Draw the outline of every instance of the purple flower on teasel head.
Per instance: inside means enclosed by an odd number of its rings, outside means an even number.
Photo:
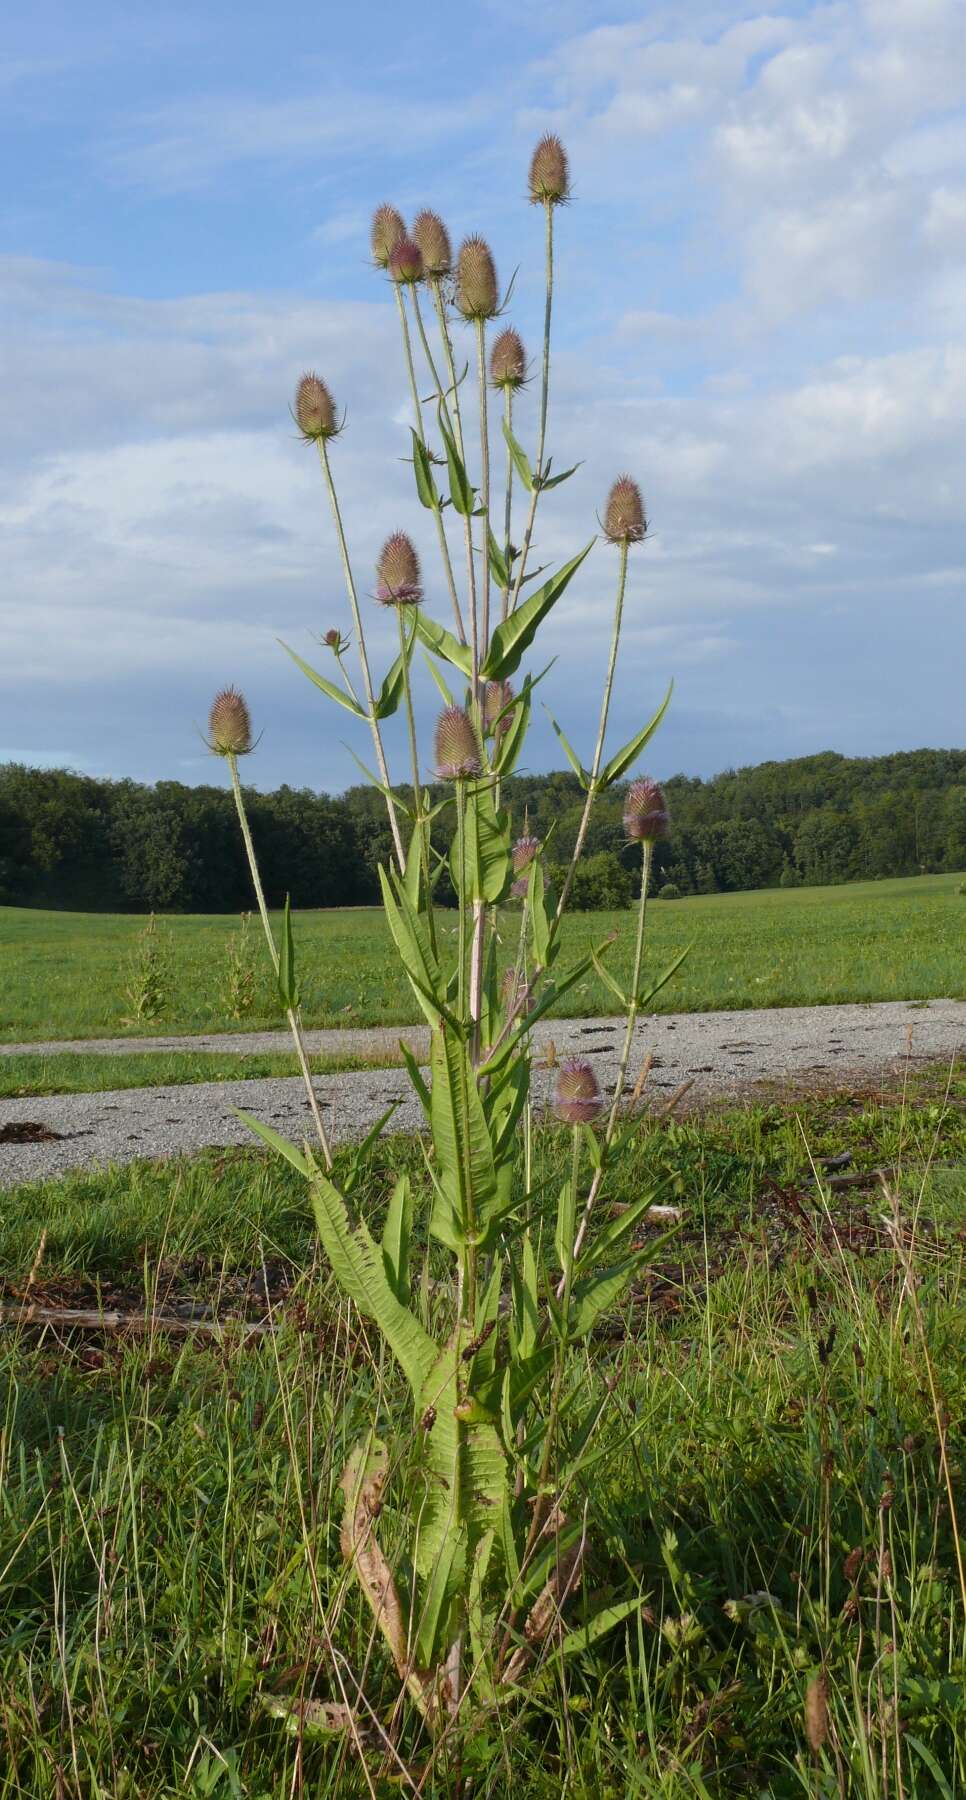
[[[235,688],[229,687],[218,693],[213,701],[209,715],[209,746],[214,753],[224,756],[236,756],[248,754],[252,748],[252,731],[250,715],[245,699]]]
[[[388,261],[388,271],[392,280],[403,285],[412,285],[422,280],[424,275],[424,265],[422,253],[418,244],[405,235],[396,244],[390,254]]]
[[[623,821],[628,840],[650,842],[667,835],[669,827],[669,816],[663,792],[658,783],[648,777],[643,777],[631,783],[625,798]]]
[[[438,718],[435,730],[434,742],[436,773],[442,779],[456,780],[480,776],[482,769],[480,747],[473,725],[466,711],[460,706],[454,705],[445,709]]]
[[[385,541],[377,562],[377,598],[386,605],[403,604],[418,604],[422,597],[422,588],[418,556],[410,539],[404,532],[396,531]]]
[[[562,1060],[558,1069],[553,1091],[553,1111],[559,1121],[571,1124],[592,1123],[603,1107],[603,1097],[593,1068],[586,1058],[575,1056]]]

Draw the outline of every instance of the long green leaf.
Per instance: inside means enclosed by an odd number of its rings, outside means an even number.
[[[646,1007],[649,1002],[665,985],[671,979],[688,955],[693,946],[690,942],[682,951],[665,969],[653,984],[642,992],[638,1000],[639,1009]]]
[[[242,1110],[232,1107],[232,1112],[273,1150],[282,1156],[304,1176],[311,1177],[314,1172],[314,1165],[288,1141],[267,1124]]]
[[[408,627],[405,659],[401,650],[384,679],[375,704],[375,715],[381,721],[393,716],[397,710],[404,691],[404,662],[408,665],[416,635],[415,618]]]
[[[552,477],[548,475],[541,480],[540,484],[541,490],[548,490],[557,487],[568,480],[582,464],[578,463],[567,470]]]
[[[497,543],[492,531],[488,526],[489,559],[491,571],[494,579],[500,588],[504,589],[508,588],[510,580],[510,571],[503,551]]]
[[[363,718],[367,716],[365,710],[347,693],[321,675],[307,663],[288,645],[282,640],[277,640],[296,664],[314,685],[330,698],[358,717]]]
[[[441,1194],[449,1210],[446,1218],[437,1202],[429,1227],[446,1242],[483,1241],[497,1195],[496,1171],[491,1140],[468,1048],[455,1034],[442,1028],[433,1032],[431,1048],[431,1123]]]
[[[552,1661],[555,1656],[570,1656],[586,1650],[617,1625],[629,1618],[643,1606],[646,1596],[642,1595],[631,1600],[618,1603],[603,1609],[586,1622],[566,1633],[559,1645],[548,1660]]]
[[[423,442],[411,427],[413,461],[417,492],[421,504],[428,509],[434,510],[439,507],[440,497],[437,491],[428,452]]]
[[[660,724],[670,702],[674,685],[672,680],[669,686],[663,702],[649,723],[628,742],[607,764],[599,779],[598,786],[602,791],[621,778],[649,741]]]
[[[640,1267],[650,1259],[651,1252],[649,1248],[629,1255],[618,1263],[576,1283],[573,1291],[570,1316],[568,1323],[568,1337],[572,1343],[592,1332],[599,1317],[616,1303]]]
[[[395,894],[385,870],[380,866],[379,875],[387,921],[415,995],[431,1027],[438,1028],[446,1012],[440,988],[440,972],[420,916],[413,907],[402,883],[398,883]]]
[[[547,713],[552,726],[571,765],[578,778],[582,788],[586,791],[589,785],[590,777],[569,742],[559,724],[550,710],[544,703],[544,709]]]
[[[503,434],[511,453],[512,458],[518,474],[528,491],[532,492],[534,484],[533,472],[525,452],[505,420],[502,421]]]
[[[528,599],[494,629],[488,653],[481,669],[481,675],[487,679],[505,679],[516,671],[525,652],[529,647],[542,621],[562,594],[590,551],[596,540],[592,539],[581,552],[552,576]]]
[[[491,784],[485,781],[467,782],[467,802],[463,835],[463,868],[458,867],[459,836],[454,837],[450,855],[450,867],[454,884],[463,902],[494,904],[504,896],[511,874],[510,823],[508,814],[497,813]]]
[[[463,516],[467,516],[473,512],[475,496],[454,439],[446,421],[442,406],[440,406],[439,413],[440,429],[446,450],[451,501],[456,512]]]
[[[399,1301],[390,1284],[381,1254],[362,1219],[352,1224],[341,1193],[325,1175],[316,1170],[311,1185],[313,1209],[322,1243],[337,1280],[361,1313],[379,1327],[415,1395],[419,1395],[436,1358],[436,1346],[413,1313]]]
[[[408,1175],[403,1173],[396,1182],[389,1202],[382,1240],[382,1255],[388,1281],[397,1299],[404,1305],[408,1304],[411,1292],[409,1258],[413,1211],[413,1191]]]
[[[447,661],[467,676],[472,675],[472,655],[469,646],[460,643],[458,639],[444,627],[419,610],[416,614],[416,630],[421,641],[431,652]]]

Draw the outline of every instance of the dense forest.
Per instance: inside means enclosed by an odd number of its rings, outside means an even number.
[[[672,819],[671,835],[657,847],[655,886],[671,895],[825,883],[966,869],[966,750],[924,750],[854,760],[830,753],[724,772],[708,780],[675,775],[664,784]],[[250,905],[249,879],[230,794],[224,787],[101,781],[65,770],[43,770],[0,764],[0,903],[91,910],[236,911]],[[285,786],[270,794],[249,791],[250,817],[269,899],[279,904],[287,891],[296,907],[362,905],[378,902],[377,866],[390,852],[382,799],[374,790],[356,786],[338,798]],[[639,852],[622,841],[622,791],[615,789],[597,804],[574,901],[586,907],[630,904]],[[504,788],[516,830],[551,836],[551,862],[565,862],[573,847],[584,798],[575,777],[568,772],[515,778]],[[446,807],[434,827],[434,841],[445,850],[450,828]],[[448,899],[444,875],[439,898]]]

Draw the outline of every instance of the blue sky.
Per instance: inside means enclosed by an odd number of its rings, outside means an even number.
[[[527,162],[536,136],[557,129],[572,155],[575,203],[559,216],[556,360],[548,445],[559,465],[583,464],[540,516],[540,560],[565,559],[592,534],[610,481],[626,467],[645,488],[654,536],[634,558],[613,736],[628,736],[676,676],[675,705],[651,751],[654,773],[708,774],[726,766],[830,748],[854,754],[963,742],[966,419],[966,9],[960,0],[850,0],[840,5],[640,4],[422,4],[404,24],[397,6],[108,6],[9,8],[0,49],[2,396],[0,756],[147,779],[217,777],[198,735],[213,690],[231,680],[244,687],[263,736],[251,778],[340,789],[357,775],[343,740],[367,748],[290,667],[277,637],[312,655],[312,634],[348,618],[318,467],[294,437],[287,405],[302,368],[318,367],[349,414],[333,455],[361,588],[368,591],[381,538],[401,526],[424,548],[430,608],[446,617],[437,561],[404,464],[409,407],[391,294],[368,264],[368,218],[377,202],[437,207],[458,237],[482,229],[505,281],[519,268],[508,314],[536,355],[542,294],[540,215],[524,201]],[[614,553],[600,543],[555,613],[547,644],[558,660],[544,690],[571,737],[588,755],[613,593]],[[393,620],[370,602],[375,663],[389,663]],[[530,766],[558,764],[553,737],[535,727]],[[520,434],[532,441],[535,384],[518,408]],[[420,679],[419,710],[430,724],[435,691]]]

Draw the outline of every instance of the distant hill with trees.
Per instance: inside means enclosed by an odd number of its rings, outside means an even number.
[[[925,749],[873,758],[847,758],[832,752],[723,772],[708,780],[677,775],[664,783],[672,820],[671,836],[657,847],[655,884],[690,894],[790,885],[812,885],[966,869],[966,751]],[[249,881],[230,793],[220,786],[99,780],[64,769],[43,770],[12,763],[0,766],[0,903],[85,910],[236,911],[251,905]],[[285,786],[271,793],[249,792],[250,815],[270,902],[278,905],[289,891],[294,907],[376,904],[378,864],[389,857],[390,843],[381,796],[367,787],[354,787],[338,798]],[[574,901],[587,907],[624,905],[632,900],[640,854],[622,838],[623,789],[602,797],[593,817]],[[503,789],[517,828],[544,837],[553,826],[550,858],[564,863],[572,850],[584,799],[576,778],[570,771],[513,778]],[[452,825],[446,809],[434,828],[434,841],[445,850]]]

